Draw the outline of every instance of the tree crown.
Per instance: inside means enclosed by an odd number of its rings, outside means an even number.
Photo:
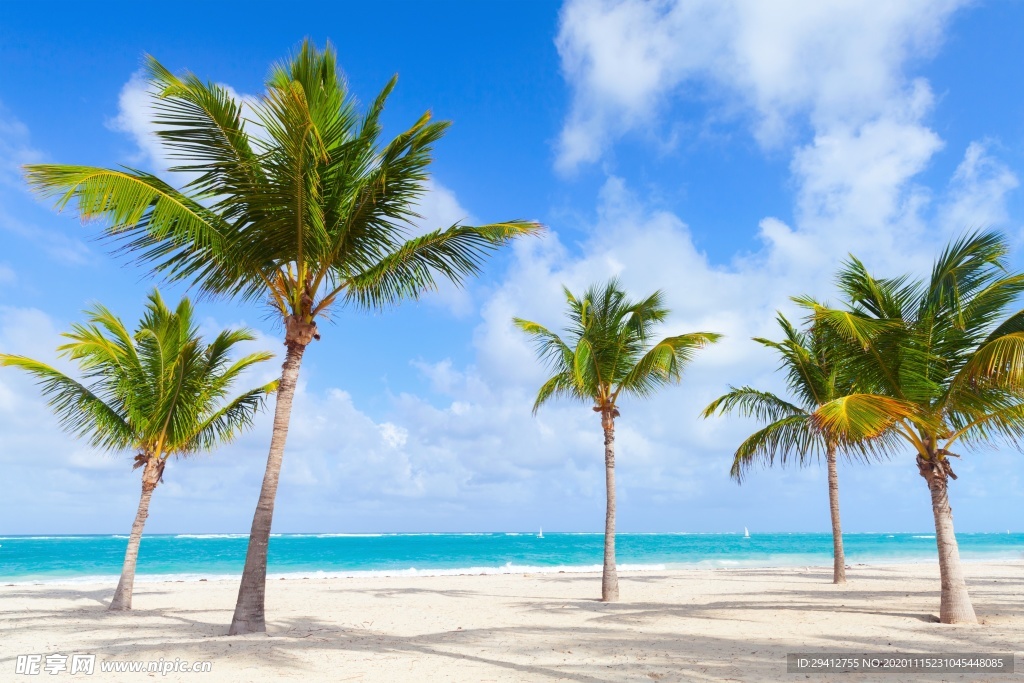
[[[203,293],[269,301],[280,314],[309,324],[339,300],[366,308],[387,307],[436,287],[437,277],[459,282],[478,271],[484,255],[517,236],[539,232],[539,223],[515,220],[475,227],[458,224],[415,236],[416,207],[426,191],[433,148],[450,124],[432,121],[429,111],[389,142],[381,142],[381,114],[397,80],[393,78],[361,115],[341,75],[332,46],[320,51],[308,39],[291,58],[272,67],[264,94],[241,102],[226,88],[188,73],[176,76],[152,57],[145,64],[154,99],[156,133],[170,157],[182,163],[168,170],[187,179],[179,190],[146,171],[43,164],[26,166],[28,184],[63,208],[74,202],[83,219],[103,219],[108,237],[168,279],[194,282]]]
[[[821,406],[855,391],[855,378],[851,376],[842,360],[836,338],[827,327],[813,324],[806,330],[799,330],[780,312],[777,321],[783,333],[782,341],[754,338],[757,342],[775,351],[780,361],[780,369],[785,373],[788,388],[796,400],[791,402],[771,392],[761,391],[749,386],[735,387],[708,405],[702,413],[703,418],[734,412],[767,424],[743,441],[734,454],[731,475],[739,482],[754,464],[771,466],[777,461],[783,465],[794,459],[801,467],[831,450],[853,457],[865,459],[879,454],[878,444],[869,440],[849,441],[823,430],[814,420],[813,413]]]
[[[1008,245],[1005,237],[996,232],[969,233],[948,245],[936,261],[929,278],[919,282],[906,277],[883,279],[873,277],[862,263],[852,257],[839,274],[839,284],[847,303],[843,308],[814,307],[814,317],[844,341],[846,360],[858,378],[858,391],[823,405],[814,416],[824,427],[846,435],[870,435],[892,432],[911,443],[925,460],[940,455],[959,440],[971,446],[1003,441],[1019,446],[1024,427],[1024,311],[1010,312],[1024,288],[1024,274],[1009,272],[1007,263]]]
[[[255,414],[264,406],[266,396],[276,390],[277,380],[231,397],[232,387],[243,372],[273,357],[269,352],[254,352],[233,360],[233,352],[240,343],[256,339],[247,329],[224,329],[210,343],[204,343],[196,325],[191,302],[185,297],[172,312],[155,289],[149,296],[144,316],[131,334],[119,318],[101,304],[88,311],[87,323],[74,325],[64,336],[69,341],[57,350],[78,365],[82,379],[77,380],[49,365],[23,356],[0,354],[0,365],[17,367],[34,376],[63,428],[78,437],[87,439],[92,446],[108,450],[136,450],[141,455],[163,459],[209,450],[232,439],[252,425]]]
[[[538,354],[553,373],[540,389],[533,408],[535,413],[544,402],[559,396],[594,404],[595,410],[614,410],[619,396],[623,394],[646,398],[666,384],[680,381],[684,367],[693,359],[695,351],[720,339],[720,334],[699,332],[667,337],[652,344],[653,331],[670,315],[660,290],[641,300],[631,301],[615,278],[601,285],[593,285],[579,297],[563,287],[568,306],[566,340],[535,322],[515,318],[514,323],[534,340]]]

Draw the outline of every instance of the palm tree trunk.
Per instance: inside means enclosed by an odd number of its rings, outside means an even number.
[[[976,625],[977,619],[970,598],[962,570],[953,524],[952,512],[948,498],[948,481],[951,471],[947,461],[938,459],[933,453],[929,461],[918,456],[919,471],[926,481],[931,495],[939,562],[941,587],[940,612],[940,622],[946,624],[967,623]]]
[[[846,584],[845,564],[840,517],[838,480],[835,447],[829,444],[826,455],[828,471],[828,480],[830,511],[832,530],[834,563],[833,584]]]
[[[265,591],[268,547],[275,501],[289,425],[291,410],[302,358],[306,344],[289,340],[277,394],[272,437],[264,479],[252,523],[246,558],[229,635],[266,631],[265,620]],[[289,324],[288,338],[292,336],[292,330]]]
[[[619,590],[615,554],[615,526],[616,508],[615,479],[614,466],[615,462],[614,443],[614,418],[607,408],[602,414],[602,424],[604,432],[606,483],[606,502],[607,500],[604,542],[604,554],[602,584],[602,602],[614,602],[619,600]]]
[[[132,605],[133,588],[139,548],[153,492],[158,484],[162,473],[162,462],[159,458],[151,456],[146,459],[142,477],[142,490],[137,512],[130,535],[120,578],[108,610],[113,611],[130,610]]]

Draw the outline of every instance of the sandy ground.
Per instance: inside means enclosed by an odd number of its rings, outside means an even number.
[[[268,587],[268,633],[241,637],[225,636],[238,585],[233,581],[138,583],[131,614],[106,613],[114,585],[0,586],[0,680],[398,681],[596,681],[919,680],[1024,680],[1024,561],[966,564],[974,604],[983,624],[974,628],[938,625],[938,570],[934,565],[854,566],[846,586],[834,587],[825,568],[673,571],[622,575],[620,603],[598,603],[600,577],[586,574],[271,580]],[[785,653],[800,650],[866,652],[1016,652],[1016,674],[962,676],[952,675],[786,674]],[[92,675],[15,675],[16,654],[96,653],[98,660],[211,660],[212,673],[142,674]]]

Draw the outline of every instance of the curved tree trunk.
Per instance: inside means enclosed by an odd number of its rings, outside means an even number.
[[[246,558],[229,635],[259,632],[265,632],[265,592],[268,546],[276,495],[289,425],[291,410],[303,353],[316,328],[313,324],[305,342],[292,340],[294,321],[289,317],[286,355],[282,368],[282,374],[277,393],[272,437],[264,479],[253,519]]]
[[[606,483],[606,512],[602,585],[602,602],[614,602],[619,600],[619,590],[615,554],[615,519],[616,515],[614,433],[614,416],[607,408],[602,414],[602,425],[604,432]]]
[[[918,457],[918,465],[921,476],[926,480],[931,496],[936,535],[941,583],[940,622],[947,624],[965,623],[976,624],[977,619],[968,592],[961,565],[953,524],[952,512],[948,499],[948,480],[952,472],[947,461],[933,454],[931,461]]]
[[[838,479],[835,448],[831,443],[828,447],[826,455],[828,471],[828,480],[830,511],[832,528],[834,564],[833,583],[838,584],[846,583],[845,566],[845,559],[840,518]]]
[[[146,459],[142,476],[142,491],[136,516],[131,531],[121,574],[118,584],[108,610],[115,611],[130,610],[132,605],[133,588],[139,548],[153,492],[158,484],[162,474],[164,462],[159,458],[151,456]]]

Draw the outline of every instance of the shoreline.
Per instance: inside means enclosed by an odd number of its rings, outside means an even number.
[[[507,564],[498,566],[478,566],[454,568],[419,568],[367,570],[308,570],[289,572],[268,572],[267,581],[296,580],[347,580],[370,579],[535,575],[563,574],[580,575],[601,575],[601,565],[558,565],[544,566]],[[756,564],[717,566],[677,563],[639,564],[618,564],[616,570],[622,574],[649,574],[683,572],[736,572],[766,570],[789,571],[832,570],[831,562],[827,564],[805,563],[773,564]],[[0,578],[0,587],[49,586],[104,586],[119,581],[120,574],[105,574],[47,579]],[[228,574],[191,573],[153,574],[136,573],[135,584],[190,583],[240,581],[241,572]],[[937,558],[899,558],[847,563],[847,569],[937,565]],[[1024,553],[1009,557],[961,558],[962,564],[1019,564],[1024,569]]]

